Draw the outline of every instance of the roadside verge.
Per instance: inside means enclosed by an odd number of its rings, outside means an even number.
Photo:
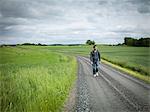
[[[107,61],[102,59],[102,62],[110,66],[112,66],[112,67],[124,72],[132,76],[145,82],[150,84],[150,77],[145,75],[143,75],[135,71],[133,71],[129,69],[121,67],[120,66]]]

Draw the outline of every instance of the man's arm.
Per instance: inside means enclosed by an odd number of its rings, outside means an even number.
[[[91,51],[90,56],[90,61],[93,62],[92,53]]]
[[[98,53],[99,61],[101,61],[101,58],[99,50]]]

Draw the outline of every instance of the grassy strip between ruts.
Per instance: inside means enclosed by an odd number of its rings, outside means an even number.
[[[37,47],[32,48],[20,48],[14,47],[16,48],[7,47],[9,48],[0,48],[2,55],[1,53],[1,58],[2,60],[0,64],[0,99],[1,108],[0,108],[2,112],[10,111],[13,112],[20,112],[24,111],[29,112],[37,112],[41,111],[46,112],[55,112],[60,111],[60,110],[64,104],[64,102],[68,95],[71,87],[73,83],[76,78],[76,61],[74,57],[64,56],[66,55],[51,52],[46,50],[43,50]]]
[[[144,81],[148,83],[150,83],[150,77],[149,76],[143,75],[139,73],[134,71],[127,68],[122,67],[118,65],[114,64],[113,63],[106,60],[102,59],[102,62],[113,67],[122,71],[132,76]]]

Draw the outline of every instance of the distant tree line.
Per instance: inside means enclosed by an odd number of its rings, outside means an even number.
[[[22,46],[22,45],[25,46],[79,46],[84,44],[48,44],[50,45],[45,44],[37,43],[39,44],[31,43],[24,43],[22,44],[4,44],[0,45],[0,47],[4,47],[11,46],[11,47]]]
[[[39,44],[31,43],[24,43],[22,44],[4,44],[0,45],[0,47],[10,46],[14,47],[17,46],[26,45],[39,46],[48,46],[45,44],[37,43]]]
[[[37,43],[39,44],[31,43],[24,43],[20,45],[28,45],[41,46],[48,46],[45,44]]]
[[[146,47],[150,47],[150,38],[145,38],[135,39],[131,37],[125,37],[124,40],[124,44],[130,46],[138,46],[143,47],[141,46]]]

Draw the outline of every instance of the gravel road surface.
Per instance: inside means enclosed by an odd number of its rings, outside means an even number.
[[[77,94],[76,111],[79,112],[150,112],[150,85],[138,80],[138,79],[132,77],[109,66],[105,64],[104,63],[100,64],[99,72],[99,76],[97,77],[93,77],[92,72],[92,67],[88,58],[87,58],[79,56],[77,57],[78,63],[78,73],[77,90]]]

